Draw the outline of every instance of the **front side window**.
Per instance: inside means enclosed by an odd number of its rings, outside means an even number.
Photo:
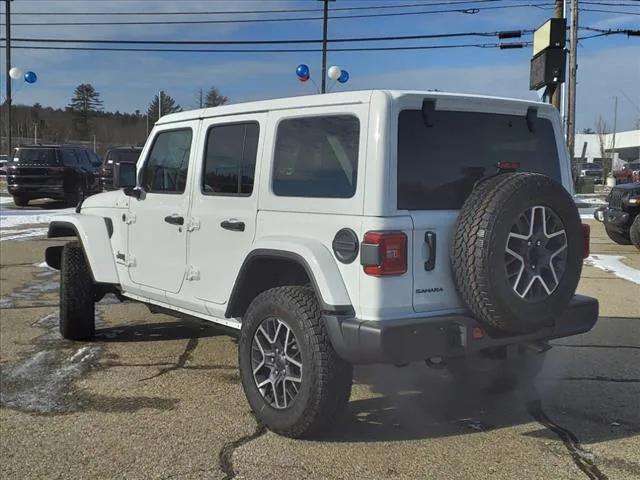
[[[256,122],[234,124],[214,126],[208,130],[204,163],[204,171],[202,181],[202,191],[206,194],[250,195],[253,191],[254,177],[257,153],[259,133],[259,126]]]
[[[79,164],[79,160],[74,151],[69,149],[65,149],[61,150],[62,155],[63,163],[66,166],[76,166]]]
[[[357,117],[348,114],[288,119],[281,121],[278,127],[274,157],[273,183],[272,187],[275,194],[281,196],[339,198],[351,198],[356,191],[360,125]]]
[[[160,132],[156,137],[142,172],[142,186],[147,192],[160,193],[183,193],[186,186],[192,136],[191,129],[176,130]]]

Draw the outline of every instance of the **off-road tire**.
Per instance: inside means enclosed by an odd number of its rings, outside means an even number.
[[[637,214],[630,228],[630,237],[631,241],[636,248],[640,251],[640,214]]]
[[[609,238],[614,242],[621,245],[631,245],[632,241],[629,236],[627,236],[621,233],[608,229],[605,226],[605,230]]]
[[[458,217],[451,249],[451,261],[454,280],[465,305],[490,333],[532,333],[543,327],[552,326],[555,318],[561,315],[575,293],[581,272],[584,248],[583,231],[578,212],[571,195],[558,183],[546,176],[532,173],[505,173],[487,179],[479,183],[465,202]],[[517,294],[507,278],[505,258],[505,251],[510,230],[521,213],[535,206],[541,206],[551,209],[562,222],[566,233],[566,265],[557,285],[550,295],[540,300],[528,301]]]
[[[20,196],[13,196],[13,201],[15,205],[20,207],[24,207],[28,206],[30,199],[26,197]]]
[[[60,289],[60,320],[59,329],[63,338],[71,340],[87,340],[93,337],[95,330],[95,305],[94,301],[95,295],[92,277],[82,248],[78,242],[69,242],[63,247],[61,260]]]
[[[333,348],[321,317],[321,312],[313,288],[306,286],[285,286],[271,289],[260,294],[251,303],[243,319],[238,352],[241,379],[247,399],[259,422],[278,434],[293,438],[299,438],[315,436],[335,424],[334,420],[343,410],[347,404],[350,396],[353,373],[353,367],[339,357]],[[258,389],[254,379],[251,358],[252,344],[255,332],[264,320],[275,317],[285,322],[295,335],[298,342],[302,360],[302,382],[296,397],[290,406],[284,409],[273,408],[265,399]]]
[[[514,358],[507,359],[503,356],[507,353],[503,348],[491,352],[487,352],[472,356],[453,359],[449,360],[447,367],[454,380],[463,387],[475,392],[496,393],[506,393],[519,388],[526,389],[532,385],[535,378],[543,369],[546,353],[521,352]]]

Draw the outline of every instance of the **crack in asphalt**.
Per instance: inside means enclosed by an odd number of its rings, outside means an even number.
[[[603,382],[626,383],[640,383],[640,379],[615,378],[606,377],[602,376],[596,376],[594,377],[567,377],[561,378],[558,380],[569,381],[590,381]]]
[[[541,400],[535,400],[528,403],[527,408],[530,415],[539,423],[554,433],[563,443],[570,455],[575,465],[592,480],[607,480],[608,478],[598,467],[595,463],[594,457],[592,453],[585,450],[577,437],[574,433],[552,421],[546,414],[542,408]]]
[[[231,480],[235,478],[236,474],[233,463],[233,455],[235,450],[260,437],[266,433],[267,431],[265,426],[256,420],[256,426],[254,432],[251,434],[243,436],[233,441],[226,443],[221,449],[219,453],[219,465],[224,474],[223,480]]]
[[[640,346],[628,345],[608,345],[586,344],[581,345],[579,344],[554,344],[554,348],[560,347],[567,348],[596,348],[619,349],[639,349],[640,351]]]
[[[185,364],[192,359],[193,353],[199,342],[199,337],[194,337],[189,339],[182,354],[179,357],[176,363],[168,367],[162,369],[156,374],[146,378],[141,379],[140,381],[147,381],[161,376],[172,371],[185,368]]]

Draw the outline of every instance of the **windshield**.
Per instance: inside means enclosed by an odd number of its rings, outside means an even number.
[[[397,195],[398,209],[418,210],[459,209],[472,190],[475,183],[484,176],[495,175],[498,162],[516,162],[520,164],[519,170],[546,174],[560,183],[561,179],[555,136],[551,122],[541,118],[537,119],[534,132],[530,131],[524,116],[483,113],[477,112],[436,111],[429,117],[433,126],[426,128],[421,110],[404,110],[399,114],[398,135],[398,191]]]
[[[140,155],[141,151],[139,150],[130,149],[124,150],[113,150],[108,152],[105,161],[106,163],[123,162],[136,163]]]
[[[58,163],[56,148],[16,148],[14,155],[14,161],[17,161],[21,164],[34,164],[57,165]]]

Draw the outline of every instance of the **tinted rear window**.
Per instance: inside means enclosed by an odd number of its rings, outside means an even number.
[[[459,209],[472,190],[475,182],[481,178],[496,173],[498,162],[520,162],[519,170],[545,174],[556,180],[561,181],[558,157],[552,124],[546,119],[538,118],[534,132],[530,132],[524,116],[505,115],[473,112],[434,111],[431,119],[432,127],[426,128],[420,110],[405,110],[399,114],[398,137],[398,209],[418,210]]]
[[[53,165],[58,164],[57,154],[56,149],[38,148],[21,148],[16,150],[13,158],[18,158],[19,164],[40,164]]]
[[[116,150],[107,152],[106,161],[109,162],[125,162],[136,163],[140,155],[141,151],[139,150]]]

